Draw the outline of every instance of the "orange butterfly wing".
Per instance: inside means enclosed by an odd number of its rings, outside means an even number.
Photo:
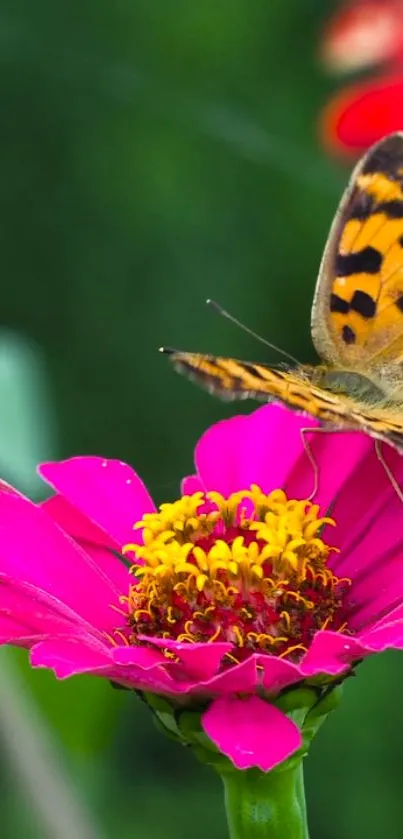
[[[387,364],[395,368],[403,362],[403,134],[393,134],[372,148],[355,169],[334,221],[321,265],[312,311],[312,333],[315,346],[322,359],[334,366],[382,377]]]

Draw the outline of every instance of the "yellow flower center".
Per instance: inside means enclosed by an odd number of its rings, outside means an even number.
[[[254,484],[251,489],[235,493],[227,499],[214,492],[185,496],[173,503],[161,505],[158,512],[146,515],[134,527],[143,531],[143,545],[127,544],[123,553],[134,552],[136,560],[131,569],[136,578],[127,597],[129,620],[129,642],[135,644],[139,635],[193,642],[229,641],[235,646],[228,660],[239,662],[254,652],[268,653],[298,661],[309,646],[317,630],[327,628],[337,632],[344,628],[343,601],[351,580],[337,578],[327,564],[330,551],[335,550],[321,539],[323,526],[336,524],[330,517],[319,517],[319,507],[306,500],[289,500],[281,489],[266,495]]]

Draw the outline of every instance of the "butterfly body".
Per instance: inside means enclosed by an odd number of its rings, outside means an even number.
[[[328,427],[348,430],[359,429],[403,451],[403,134],[393,134],[374,146],[357,165],[335,217],[321,263],[312,309],[312,339],[321,361],[319,365],[298,365],[295,370],[194,353],[168,351],[174,366],[211,392],[225,399],[257,399],[261,401],[280,401],[300,412],[317,418]]]

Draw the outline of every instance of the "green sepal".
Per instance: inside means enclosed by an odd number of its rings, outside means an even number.
[[[233,771],[234,767],[231,761],[224,755],[220,751],[203,730],[202,723],[202,711],[186,709],[182,709],[176,712],[176,720],[182,741],[191,748],[196,757],[203,763],[215,769],[221,776],[223,772]]]
[[[152,712],[157,729],[172,739],[176,740],[181,739],[181,734],[176,722],[175,709],[173,705],[167,698],[160,695],[149,692],[143,692],[142,697]]]
[[[156,712],[153,717],[154,724],[157,730],[168,738],[177,742],[181,742],[183,745],[187,745],[183,740],[177,730],[170,726],[170,721],[166,717],[160,718]]]
[[[140,697],[152,711],[156,727],[168,737],[190,747],[199,760],[215,769],[221,775],[235,770],[232,762],[220,751],[203,730],[202,715],[209,703],[205,703],[197,708],[179,706],[175,700],[149,692],[139,692]],[[313,739],[326,717],[339,703],[342,691],[342,685],[339,679],[325,686],[318,683],[304,682],[288,689],[275,698],[265,697],[265,701],[270,702],[298,726],[302,736],[302,745],[283,765],[289,770],[295,768],[306,755]],[[279,767],[274,771],[280,771]]]
[[[193,710],[188,708],[183,709],[179,709],[176,713],[176,721],[181,734],[187,739],[191,740],[201,731],[201,712],[197,710]]]
[[[318,692],[313,688],[303,685],[294,689],[287,690],[272,701],[272,704],[281,710],[298,724],[302,724],[307,714],[317,701],[318,697]]]
[[[298,760],[306,755],[314,737],[330,712],[336,708],[340,701],[343,686],[338,680],[337,684],[332,685],[328,683],[324,689],[317,684],[304,684],[298,688],[285,691],[272,703],[281,710],[300,728],[303,740],[301,748],[296,752],[294,757]]]
[[[344,684],[339,684],[335,686],[329,686],[327,690],[323,692],[318,700],[308,713],[307,720],[311,719],[322,718],[326,716],[337,707],[340,703],[342,696]]]
[[[329,714],[338,707],[342,696],[344,685],[339,684],[333,687],[329,687],[322,695],[317,702],[308,713],[304,722],[303,730],[304,740],[308,746]]]
[[[149,708],[157,713],[165,714],[174,714],[173,704],[165,697],[161,695],[145,691],[141,693],[143,698]]]
[[[203,712],[184,709],[177,713],[176,718],[179,729],[182,736],[189,744],[217,754],[221,754],[216,746],[208,737],[203,730],[201,718]]]
[[[109,683],[112,688],[116,690],[131,691],[133,692],[133,688],[128,687],[120,683],[116,682],[112,680],[109,680]]]

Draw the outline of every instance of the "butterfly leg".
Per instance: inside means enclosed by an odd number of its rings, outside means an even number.
[[[307,499],[309,501],[313,501],[314,498],[318,491],[319,485],[319,468],[305,434],[316,432],[325,433],[329,433],[329,430],[321,427],[304,427],[300,431],[303,447],[313,469],[314,475],[314,484],[311,492]]]
[[[314,487],[307,500],[312,501],[317,493],[319,486],[319,468],[305,435],[309,433],[322,434],[326,434],[343,433],[344,429],[336,429],[329,427],[318,426],[320,427],[306,427],[301,429],[300,432],[304,449],[311,464],[314,472]]]
[[[397,495],[400,501],[403,503],[403,492],[396,480],[396,479],[392,471],[386,461],[382,451],[382,441],[376,438],[375,443],[375,449],[377,457],[385,471],[387,476]]]

